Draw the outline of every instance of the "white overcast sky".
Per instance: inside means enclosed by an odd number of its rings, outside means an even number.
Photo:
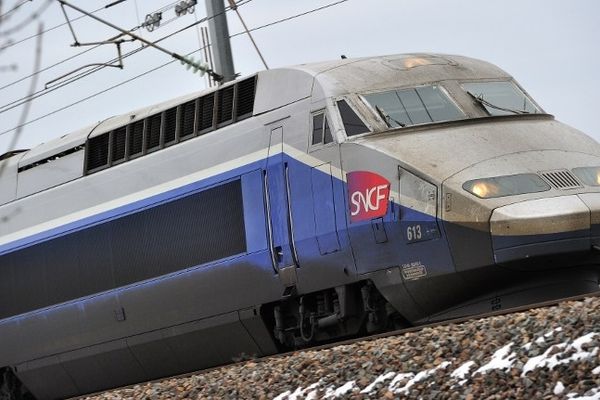
[[[600,1],[596,0],[349,0],[336,6],[255,32],[254,36],[271,68],[338,58],[342,54],[353,57],[416,52],[433,52],[465,55],[490,61],[512,74],[548,113],[600,140],[600,120],[598,116],[600,101]],[[95,93],[169,61],[170,57],[151,48],[125,59],[125,69],[107,68],[33,101],[28,121],[73,103],[77,105],[24,127],[17,148],[28,148],[109,117],[206,88],[205,80],[175,63],[86,101],[81,100]],[[253,0],[239,9],[249,27],[255,27],[331,3],[335,0]],[[36,41],[32,39],[0,51],[0,88],[32,72]],[[124,28],[137,27],[145,15],[174,2],[170,0],[128,0],[96,14]],[[70,47],[73,40],[66,25],[43,35],[42,67],[50,66],[85,49]],[[104,46],[40,74],[36,90],[41,90],[47,82],[86,64],[104,62],[115,56],[115,46]],[[8,40],[19,40],[36,32],[37,22],[7,37],[1,35],[40,8],[47,0],[34,0],[25,4],[0,24],[0,48]],[[0,90],[0,132],[17,126],[22,107],[7,112],[1,107],[27,95],[30,80]],[[232,39],[236,72],[246,75],[264,69],[246,35]],[[195,14],[183,16],[151,33],[141,30],[145,38],[156,40],[206,15],[204,0],[198,0]],[[80,42],[104,40],[115,32],[88,18],[73,23]],[[188,53],[199,48],[198,32],[193,28],[160,43],[170,51]],[[65,20],[57,2],[53,2],[38,20],[48,29]],[[90,11],[108,4],[113,0],[70,0],[76,5]],[[242,29],[235,13],[228,13],[230,34]],[[0,154],[7,150],[12,133],[0,135]],[[3,0],[2,13],[25,0]],[[175,16],[172,8],[162,14],[165,21]],[[138,42],[124,45],[124,53],[139,46]],[[15,71],[6,70],[13,63],[19,68]],[[74,10],[69,10],[70,17],[79,16]]]

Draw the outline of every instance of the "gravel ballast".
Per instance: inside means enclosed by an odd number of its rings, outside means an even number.
[[[357,399],[375,398],[392,399],[412,398],[435,399],[543,399],[600,400],[600,298],[594,297],[579,301],[566,302],[556,306],[455,324],[428,328],[396,336],[338,346],[326,350],[298,352],[292,355],[245,362],[183,378],[175,378],[89,396],[86,400],[129,399],[266,399],[288,400],[332,398]]]

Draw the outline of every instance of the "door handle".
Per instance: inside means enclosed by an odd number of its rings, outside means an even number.
[[[282,246],[277,246],[274,248],[274,252],[275,258],[277,262],[281,262],[283,259],[283,250]]]

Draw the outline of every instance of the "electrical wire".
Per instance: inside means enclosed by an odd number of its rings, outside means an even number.
[[[89,70],[81,72],[55,86],[48,88],[42,89],[34,93],[30,96],[20,98],[0,106],[0,115],[22,105],[26,102],[36,99],[77,81],[98,71],[106,67],[106,65],[99,65]],[[209,20],[217,16],[217,15],[209,17],[206,17],[178,30],[171,33],[153,42],[154,43],[159,43],[184,31],[196,25]],[[143,46],[137,48],[122,55],[121,60],[125,59],[149,47],[150,46]],[[120,59],[117,57],[103,64],[112,64],[118,61]],[[246,0],[245,2],[238,4],[238,7],[247,4],[254,0]],[[230,9],[226,9],[226,12]],[[95,47],[90,48],[94,49]]]
[[[317,8],[304,12],[288,17],[277,20],[260,26],[249,29],[249,32],[251,32],[263,29],[272,26],[285,22],[307,15],[347,2],[348,0],[338,0],[340,1],[333,2]],[[237,33],[230,36],[232,38],[246,34],[246,31],[242,31]]]
[[[0,137],[15,130],[23,127],[57,113],[65,110],[114,89],[140,78],[172,64],[177,62],[177,60],[172,60],[153,68],[133,77],[99,91],[53,111],[23,123],[10,129],[0,132]],[[198,49],[185,55],[187,57],[196,53],[204,49]]]
[[[51,69],[57,66],[69,61],[78,57],[99,47],[100,45],[95,46],[85,50],[49,66],[43,68],[38,71],[31,74],[18,79],[18,80],[12,82],[0,87],[0,91],[19,83],[23,81],[33,77],[36,75]]]
[[[11,14],[16,11],[22,6],[27,3],[33,1],[31,0],[22,0],[21,3],[20,3],[16,5],[11,9],[0,15],[0,22],[4,22],[7,18]]]
[[[4,50],[34,38],[40,35],[54,30],[64,26],[69,23],[65,22],[64,23],[56,25],[43,31],[40,33],[33,34],[29,36],[13,42],[8,43],[0,47],[0,51]],[[73,22],[86,17],[84,14],[75,18],[71,19],[71,22]],[[105,7],[102,7],[90,12],[90,13],[94,14],[106,8]]]
[[[43,96],[51,93],[69,84],[73,83],[106,67],[106,64],[113,64],[119,60],[117,56],[105,64],[96,66],[89,70],[80,72],[76,74],[57,85],[49,88],[41,89],[29,96],[14,100],[11,102],[0,106],[0,115],[24,104],[29,101],[31,101]],[[121,59],[124,59],[146,48],[147,47],[139,47],[123,55]]]
[[[34,76],[35,73],[41,73],[69,61],[74,59],[99,47],[103,45],[99,44],[53,64],[43,68],[33,74],[28,75],[0,87],[0,91],[17,84]],[[40,33],[32,35],[17,42],[11,42],[8,44],[0,47],[0,52],[12,46],[23,42],[39,35],[64,26],[68,24],[68,22],[66,22],[47,29]],[[161,12],[173,7],[179,2],[175,1],[166,5],[151,13]],[[110,6],[115,3],[110,3],[112,4],[102,7],[90,12],[90,13],[94,14]],[[73,22],[86,17],[85,14],[69,20]],[[141,28],[141,24],[137,26],[132,28],[129,30],[132,32]],[[165,22],[160,26],[164,26],[176,19],[176,17]],[[204,21],[198,22],[197,17],[196,20],[199,24]],[[117,61],[113,59],[110,63]],[[0,109],[4,108],[5,106],[0,106]],[[245,2],[241,4],[246,4]],[[21,99],[16,101],[23,100]]]
[[[15,130],[65,110],[83,102],[91,99],[118,87],[138,79],[176,62],[178,60],[172,60],[119,83],[92,94],[79,100],[31,120],[27,121],[20,125],[0,132],[0,137]],[[293,16],[280,19],[264,25],[250,29],[249,31],[254,31],[262,29],[282,23],[303,16],[343,3],[350,0],[340,0]],[[160,41],[179,33],[196,25],[197,23],[193,23],[186,27],[174,32],[167,36],[160,39]],[[243,31],[232,35],[229,37],[231,38],[245,34],[247,32]],[[185,55],[187,57],[196,53],[204,49],[205,48],[201,48]],[[198,23],[204,22],[204,20],[211,19],[207,17],[199,21]],[[242,4],[246,4],[253,0],[248,0]],[[147,47],[141,47],[138,51]]]
[[[47,9],[51,5],[54,0],[46,0],[46,2],[41,6],[27,18],[16,25],[4,31],[0,31],[0,36],[7,36],[11,35],[27,26],[30,23],[34,21],[40,17]]]
[[[31,102],[28,102],[23,109],[19,121],[18,126],[15,128],[16,132],[12,137],[9,144],[8,151],[14,150],[22,132],[22,128],[26,125],[26,120],[28,116],[30,110]],[[37,40],[35,57],[34,66],[34,70],[39,69],[41,64],[42,46],[42,40],[43,36],[39,35]],[[37,84],[37,76],[31,80],[29,90],[29,95],[32,94]],[[7,163],[3,163],[0,167],[0,177],[7,164]],[[43,31],[43,25],[41,22],[38,27],[38,32]]]
[[[65,22],[47,29],[40,33],[33,34],[24,38],[20,39],[16,41],[12,41],[0,46],[0,52],[4,50],[27,41],[34,38],[39,35],[49,32],[64,26],[69,23]],[[173,7],[179,2],[177,1],[170,3],[153,12],[163,12]],[[109,7],[113,5],[113,3],[109,4],[109,5],[101,7],[89,13],[94,14]],[[70,20],[72,22],[88,17],[85,15],[81,15]]]

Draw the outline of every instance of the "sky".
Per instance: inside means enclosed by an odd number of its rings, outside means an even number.
[[[508,0],[496,1],[464,0],[347,0],[331,7],[256,31],[253,35],[270,68],[335,59],[344,53],[348,58],[418,52],[430,52],[465,55],[494,63],[514,76],[544,109],[560,120],[600,140],[600,120],[597,115],[600,98],[600,51],[600,0]],[[168,55],[150,48],[124,59],[124,69],[105,68],[31,101],[26,121],[42,118],[23,127],[16,148],[29,148],[105,119],[206,88],[206,80],[175,62],[89,99],[84,99],[172,60]],[[6,112],[6,106],[27,96],[32,80],[11,84],[35,71],[37,40],[33,38],[0,50],[0,155],[8,150],[15,131],[5,132],[17,126],[23,114],[23,105]],[[88,64],[107,62],[116,56],[116,45],[107,45],[96,48],[71,46],[75,39],[66,25],[42,34],[40,61],[42,72],[38,74],[35,91],[43,90],[48,83]],[[65,18],[58,2],[51,0],[3,0],[1,15],[23,2],[23,5],[0,21],[0,48],[36,33],[40,21],[46,29],[65,23]],[[256,27],[336,2],[336,0],[250,0],[238,8],[248,27]],[[94,14],[126,29],[139,26],[146,16],[166,6],[176,4],[171,0],[125,0],[119,4]],[[163,24],[151,33],[142,28],[134,31],[149,40],[155,40],[168,35],[206,16],[205,2],[199,0],[194,12],[176,18],[173,6],[163,11]],[[236,72],[244,76],[265,68],[246,35],[238,35],[231,41]],[[73,22],[73,28],[79,42],[99,42],[115,35],[116,31],[86,17]],[[187,54],[201,47],[198,29],[190,28],[161,42],[161,46],[172,52]],[[75,5],[89,11],[103,7],[114,0],[69,0]],[[241,32],[242,28],[236,13],[227,12],[230,34]],[[10,32],[47,3],[51,4],[39,17],[15,32]],[[123,43],[123,53],[139,48],[140,42]],[[54,67],[47,68],[85,50],[90,50]],[[71,19],[82,15],[68,8],[67,13]]]

